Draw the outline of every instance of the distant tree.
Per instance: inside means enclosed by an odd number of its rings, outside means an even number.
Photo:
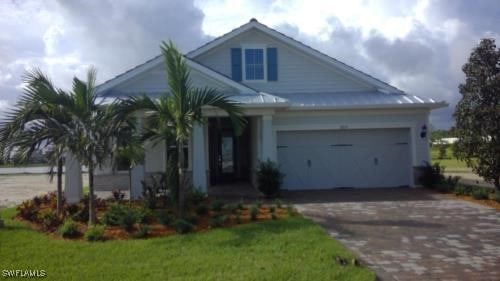
[[[473,50],[468,61],[462,68],[466,76],[465,83],[459,85],[459,90],[462,97],[456,107],[454,115],[456,122],[456,132],[458,139],[456,146],[456,155],[460,160],[464,160],[475,172],[489,182],[494,183],[495,187],[500,191],[500,50],[496,47],[494,39],[482,39],[478,46]]]

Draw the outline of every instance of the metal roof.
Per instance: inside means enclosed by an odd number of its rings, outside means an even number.
[[[272,94],[290,101],[290,109],[321,109],[364,108],[381,108],[404,107],[420,107],[439,108],[447,105],[444,101],[439,102],[429,98],[424,98],[413,95],[398,93],[385,93],[376,91],[370,92],[333,92],[311,93],[276,93]]]

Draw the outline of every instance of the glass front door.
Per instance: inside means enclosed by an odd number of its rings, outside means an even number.
[[[221,139],[221,148],[220,152],[221,164],[221,170],[222,174],[233,174],[235,169],[234,168],[234,144],[233,146],[234,141],[233,136],[222,136]]]

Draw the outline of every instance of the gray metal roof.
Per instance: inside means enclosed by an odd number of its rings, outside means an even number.
[[[429,98],[424,98],[413,95],[398,93],[385,93],[377,91],[370,92],[333,92],[311,93],[296,93],[280,94],[274,93],[273,95],[278,96],[287,100],[290,102],[290,109],[303,109],[352,108],[373,108],[396,107],[425,107],[436,108],[445,106],[446,102],[439,102]]]

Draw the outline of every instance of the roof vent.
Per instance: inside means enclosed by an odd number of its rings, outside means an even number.
[[[251,17],[250,22],[258,22],[257,19],[253,18],[252,19]]]

